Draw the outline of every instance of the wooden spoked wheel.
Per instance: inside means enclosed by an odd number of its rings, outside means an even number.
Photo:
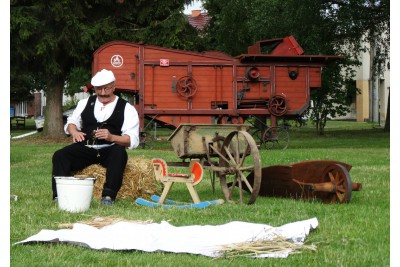
[[[285,149],[288,147],[289,143],[289,135],[288,130],[282,127],[277,126],[275,127],[269,127],[264,133],[262,137],[262,142],[263,146],[267,149]]]
[[[277,116],[281,116],[285,114],[286,114],[287,110],[286,101],[285,102],[285,97],[280,95],[276,95],[269,100],[269,106],[268,108],[271,114],[272,115]]]
[[[250,204],[254,203],[259,193],[261,182],[261,162],[259,152],[256,143],[249,133],[245,131],[233,131],[225,139],[220,152],[219,166],[223,170],[219,172],[221,187],[227,201],[230,202],[237,202]],[[254,181],[251,185],[246,177],[252,172],[254,172]]]
[[[349,203],[351,198],[352,190],[352,182],[349,174],[346,168],[339,164],[332,164],[325,168],[322,175],[321,182],[332,183],[333,188],[332,192],[326,193],[322,193],[321,199],[326,203],[332,203],[336,202],[343,203]]]
[[[185,77],[181,77],[177,82],[176,87],[177,92],[182,96],[186,98],[189,98],[194,96],[197,90],[197,86],[196,82],[192,77],[188,76],[183,76]]]

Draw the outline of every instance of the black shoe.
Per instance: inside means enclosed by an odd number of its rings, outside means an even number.
[[[113,201],[114,202],[111,197],[107,196],[103,197],[102,196],[101,203],[101,204],[105,206],[109,206],[113,205]]]

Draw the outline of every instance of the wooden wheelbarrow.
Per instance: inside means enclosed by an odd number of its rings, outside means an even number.
[[[352,183],[349,173],[352,166],[342,162],[330,160],[310,160],[288,165],[275,165],[262,168],[262,178],[259,196],[282,197],[286,197],[300,199],[320,199],[325,203],[346,203],[350,202],[352,191],[359,191],[362,187],[362,183]],[[247,177],[248,181],[252,183],[254,174],[250,173]]]

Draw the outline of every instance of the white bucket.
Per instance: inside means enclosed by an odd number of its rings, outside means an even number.
[[[94,182],[95,178],[86,178],[64,177],[54,177],[56,182],[58,201],[58,206],[60,209],[72,212],[83,212],[88,210],[92,199],[93,189]]]

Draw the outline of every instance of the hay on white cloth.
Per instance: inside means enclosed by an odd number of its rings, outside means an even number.
[[[130,220],[122,218],[112,217],[95,217],[92,219],[77,222],[98,228],[100,228],[120,222],[131,222],[147,224],[153,222],[152,220],[148,220],[144,221],[140,220]],[[61,223],[57,226],[60,228],[68,228],[72,229],[73,227],[73,223]]]
[[[318,226],[318,221],[315,217],[311,219],[289,223],[276,228],[265,224],[235,221],[220,225],[204,225],[174,226],[167,222],[145,224],[121,221],[104,227],[98,228],[80,223],[75,223],[72,229],[42,230],[37,234],[19,242],[14,243],[13,245],[19,244],[43,242],[49,242],[77,244],[89,248],[97,250],[112,250],[116,251],[139,250],[147,252],[157,252],[161,251],[168,252],[197,254],[215,258],[224,256],[223,248],[235,244],[252,242],[257,245],[258,240],[273,240],[277,235],[297,245],[304,244],[306,238],[312,230]],[[272,252],[252,253],[250,257],[261,258],[271,257],[276,258],[285,258],[298,251],[288,248],[289,249]],[[250,256],[243,253],[243,256]]]
[[[220,250],[221,254],[219,257],[224,258],[249,257],[256,257],[262,255],[273,253],[288,253],[293,254],[300,253],[307,250],[310,251],[316,251],[317,249],[316,245],[312,244],[311,245],[307,245],[300,243],[295,243],[283,237],[277,235],[277,236],[271,239],[258,240],[246,242],[223,245]]]

